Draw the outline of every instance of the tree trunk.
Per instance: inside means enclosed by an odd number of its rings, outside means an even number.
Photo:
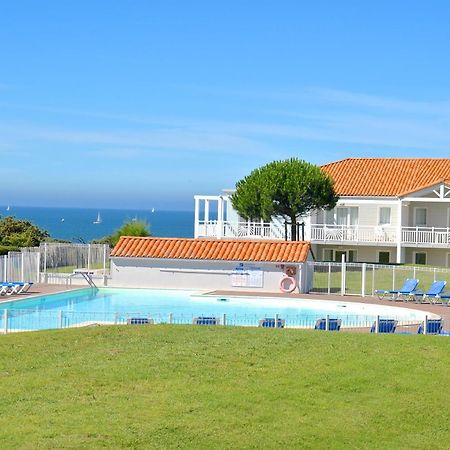
[[[292,241],[296,241],[298,239],[297,232],[297,228],[296,217],[294,216],[295,217],[291,217],[291,239]]]

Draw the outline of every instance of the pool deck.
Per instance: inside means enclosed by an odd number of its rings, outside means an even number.
[[[0,296],[0,303],[26,299],[26,298],[41,295],[52,294],[74,290],[81,289],[89,286],[71,286],[52,284],[42,284],[34,283],[28,292],[20,294],[6,295]]]
[[[336,301],[340,302],[361,303],[388,306],[393,306],[403,308],[415,309],[438,315],[444,319],[444,329],[450,332],[450,307],[441,305],[436,305],[424,303],[423,304],[411,302],[380,300],[376,297],[368,296],[367,297],[318,294],[296,294],[294,293],[288,294],[268,292],[216,290],[207,292],[207,295],[222,296],[258,296],[287,298],[291,299],[296,298],[315,300]],[[52,284],[34,284],[30,290],[26,293],[0,297],[0,303],[23,299],[39,295],[45,295],[81,289],[88,287],[83,285],[71,286]]]

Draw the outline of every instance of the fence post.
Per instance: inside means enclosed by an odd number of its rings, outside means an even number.
[[[329,316],[327,313],[326,317],[325,326],[325,330],[328,331],[329,331]]]
[[[434,280],[433,280],[435,283],[436,279],[436,268],[433,269],[433,274]]]
[[[341,265],[341,296],[343,296],[345,295],[346,287],[346,269],[345,254],[342,254]]]
[[[63,312],[64,311],[60,310],[58,312],[58,328],[63,328]]]
[[[8,271],[7,273],[8,256],[7,255],[4,255],[4,268],[3,281],[6,282],[8,281],[7,278]]]
[[[278,328],[278,319],[279,321],[278,317],[279,318],[278,314],[275,314],[275,321],[274,328]]]
[[[362,266],[362,274],[361,295],[363,297],[365,297],[366,283],[366,263],[363,263]]]
[[[88,244],[88,248],[87,265],[87,270],[90,270],[90,266],[91,252],[91,244]]]
[[[103,253],[103,274],[105,277],[106,273],[106,252],[107,244],[104,244]]]
[[[424,326],[423,334],[427,334],[428,324],[428,315],[425,315]]]
[[[46,283],[48,282],[47,271],[47,243],[44,243],[44,283]]]
[[[327,292],[329,296],[331,292],[331,262],[329,262],[328,265],[328,277],[327,282],[328,286],[327,287]]]
[[[119,315],[116,311],[114,318],[114,324],[117,325],[118,323]]]
[[[393,268],[392,279],[392,290],[395,290],[395,286],[396,266],[391,267]]]
[[[24,254],[25,253],[21,252],[21,277],[20,281],[25,281],[24,270]]]
[[[36,252],[37,263],[37,269],[36,280],[39,284],[41,282],[40,273],[40,268],[41,256],[40,251],[38,252]]]
[[[380,316],[378,315],[376,316],[375,327],[375,333],[379,333],[379,332]]]
[[[224,313],[222,319],[222,325],[225,326],[226,324],[226,313]]]
[[[168,318],[168,323],[171,324],[173,323],[173,314],[171,313],[169,313]]]
[[[3,316],[4,320],[4,333],[7,334],[8,332],[8,310],[6,309],[5,308]]]

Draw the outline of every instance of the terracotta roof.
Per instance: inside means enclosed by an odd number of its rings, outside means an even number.
[[[310,243],[303,241],[288,242],[284,241],[255,240],[199,239],[164,238],[130,237],[122,236],[110,255],[116,257],[140,257],[164,259],[224,260],[229,261],[287,262],[302,262],[306,261],[310,248]]]
[[[338,196],[392,196],[397,197],[408,194],[429,186],[450,180],[450,158],[349,158],[320,166],[323,170],[333,178],[336,192]]]

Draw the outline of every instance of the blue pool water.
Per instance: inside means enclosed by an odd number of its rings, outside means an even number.
[[[197,291],[101,288],[97,290],[85,289],[9,302],[0,304],[0,328],[5,329],[5,310],[7,310],[7,327],[9,331],[32,330],[87,325],[93,323],[126,323],[127,319],[134,317],[152,318],[155,322],[192,323],[193,317],[203,316],[223,318],[225,313],[227,324],[256,326],[260,318],[278,316],[286,320],[286,326],[312,327],[317,319],[326,317],[341,318],[344,326],[369,326],[377,315],[388,318],[395,318],[405,321],[423,320],[425,313],[416,310],[376,305],[327,301],[260,297],[221,297],[205,295]]]

